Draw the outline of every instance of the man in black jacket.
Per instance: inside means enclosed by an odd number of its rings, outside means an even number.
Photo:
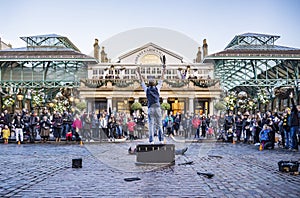
[[[290,96],[292,104],[292,107],[290,116],[288,124],[289,124],[290,130],[291,143],[290,146],[293,151],[297,151],[298,149],[297,135],[300,121],[299,114],[300,105],[296,106],[293,97],[293,93],[291,92]]]

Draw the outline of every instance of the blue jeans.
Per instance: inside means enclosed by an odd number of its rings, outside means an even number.
[[[149,141],[150,143],[153,142],[154,132],[157,131],[158,131],[158,135],[159,141],[163,141],[162,130],[162,117],[161,110],[160,106],[150,106],[152,107],[148,108],[148,118],[149,136]]]
[[[290,132],[285,129],[284,129],[285,143],[285,148],[287,148],[287,150],[290,146]]]
[[[117,136],[122,136],[122,126],[117,126],[116,130],[117,134]]]
[[[70,127],[69,124],[65,123],[63,125],[62,133],[62,137],[66,137],[66,134],[70,131]]]
[[[201,138],[199,136],[199,128],[197,128],[195,132],[195,134],[194,138],[199,138],[197,139]]]
[[[297,136],[298,130],[298,126],[292,126],[290,129],[290,134],[291,142],[290,147],[293,149],[298,149]]]

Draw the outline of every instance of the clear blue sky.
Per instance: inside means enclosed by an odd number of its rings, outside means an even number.
[[[27,0],[0,0],[0,36],[4,42],[9,42],[15,47],[20,47],[26,44],[18,38],[24,36],[55,33],[67,36],[83,53],[90,54],[95,37],[101,42],[118,33],[135,28],[146,27],[162,27],[178,31],[187,35],[201,44],[204,38],[208,39],[209,53],[211,53],[223,50],[235,35],[248,32],[262,33],[280,35],[281,37],[277,42],[278,45],[283,45],[293,47],[300,48],[300,0],[251,0],[247,1],[239,0],[144,0]]]

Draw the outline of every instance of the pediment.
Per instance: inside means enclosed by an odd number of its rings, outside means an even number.
[[[183,57],[169,50],[150,42],[140,47],[130,51],[122,55],[118,58],[120,63],[135,64],[161,64],[160,59],[163,55],[166,57],[166,64],[170,64],[183,63]]]

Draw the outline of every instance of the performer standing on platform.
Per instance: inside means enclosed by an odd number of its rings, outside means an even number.
[[[160,96],[160,90],[162,86],[165,72],[165,56],[162,62],[163,62],[163,68],[161,78],[156,86],[154,79],[148,79],[149,83],[149,86],[147,87],[141,74],[140,67],[137,68],[137,72],[140,80],[141,81],[141,85],[144,90],[145,91],[148,102],[148,118],[149,138],[149,143],[154,144],[154,132],[158,130],[158,136],[160,143],[163,143],[162,128],[162,116],[160,104],[159,100]]]

